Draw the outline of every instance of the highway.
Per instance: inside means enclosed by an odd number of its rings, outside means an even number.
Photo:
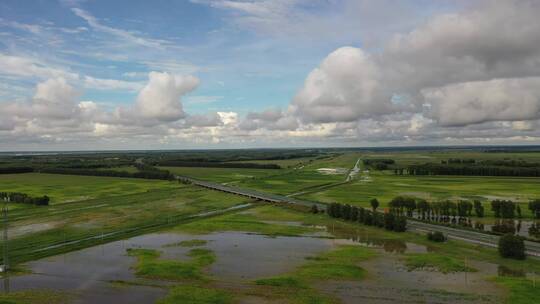
[[[498,244],[499,236],[462,229],[453,228],[440,225],[436,225],[408,219],[407,222],[407,230],[412,231],[422,232],[426,233],[430,231],[439,231],[444,233],[448,238],[465,241],[476,244],[497,248]],[[526,254],[532,256],[540,257],[540,243],[528,241],[525,240]]]
[[[176,179],[187,182],[210,189],[229,193],[244,196],[252,199],[275,203],[282,203],[300,205],[308,207],[315,205],[321,210],[326,210],[326,205],[321,203],[314,202],[296,199],[291,197],[266,193],[258,191],[222,185],[217,183],[203,181],[184,176],[176,176]],[[451,239],[459,240],[480,245],[497,248],[499,237],[494,235],[467,230],[426,223],[410,219],[407,219],[407,229],[414,232],[425,233],[432,231],[441,231]],[[530,256],[540,257],[540,243],[528,241],[525,240],[526,254]]]
[[[300,205],[308,207],[315,205],[320,209],[325,210],[327,205],[320,203],[307,201],[303,200],[299,200],[291,197],[280,195],[261,192],[249,189],[246,189],[223,185],[221,184],[194,179],[186,176],[178,176],[177,174],[176,179],[183,181],[206,188],[238,195],[247,197],[252,199],[264,201],[274,203],[284,203],[291,204]]]

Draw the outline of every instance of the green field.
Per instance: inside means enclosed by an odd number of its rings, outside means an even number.
[[[349,170],[353,167],[357,160],[359,155],[355,153],[350,153],[330,158],[316,160],[294,170],[289,171],[283,174],[260,178],[244,180],[236,184],[238,186],[276,194],[288,195],[333,183],[343,182],[346,178]],[[323,174],[317,170],[322,168],[335,169],[340,169],[343,171],[336,174]]]
[[[245,203],[245,198],[189,185],[183,185],[175,182],[132,179],[54,175],[25,174],[20,176],[30,175],[39,186],[31,189],[36,192],[54,186],[57,192],[63,189],[77,189],[77,196],[72,192],[66,192],[67,198],[80,198],[81,193],[95,193],[95,189],[101,189],[99,197],[60,204],[54,204],[47,206],[20,208],[10,210],[10,255],[13,255],[12,260],[26,260],[32,258],[32,251],[55,243],[115,232],[137,230],[146,226],[167,224],[194,214],[222,209]],[[101,188],[96,188],[96,185],[88,184],[92,179],[102,179]],[[142,182],[137,189],[144,192],[133,193],[132,187],[121,188],[136,184]],[[114,191],[106,187],[105,182],[116,187]],[[26,188],[17,188],[17,191],[28,190],[31,184],[26,184]],[[89,242],[89,244],[101,241],[97,239]]]
[[[168,181],[139,179],[131,178],[102,177],[50,174],[26,173],[24,174],[10,174],[0,175],[0,191],[11,192],[20,192],[35,196],[48,195],[51,199],[51,204],[55,204],[62,203],[121,195],[144,192],[151,190],[170,189],[176,188],[178,184]]]
[[[198,167],[158,167],[161,169],[167,170],[174,174],[192,177],[197,179],[222,183],[229,183],[247,179],[257,178],[276,174],[280,174],[283,170],[277,169],[255,169],[233,168],[220,168]]]
[[[479,200],[486,202],[493,199],[510,199],[521,203],[524,214],[528,216],[527,204],[530,199],[540,198],[540,178],[492,177],[437,176],[397,176],[389,172],[373,171],[370,175],[370,181],[356,180],[351,183],[341,185],[315,193],[306,194],[301,198],[325,202],[335,202],[348,203],[360,206],[369,207],[370,198],[376,198],[381,202],[381,206],[386,206],[391,199],[399,195],[423,198],[429,201],[447,199],[456,200],[460,199]],[[486,206],[487,215],[491,214],[490,208]]]

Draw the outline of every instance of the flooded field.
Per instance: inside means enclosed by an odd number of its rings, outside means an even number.
[[[313,225],[296,220],[293,214],[270,220],[262,211],[271,209],[264,207],[223,216],[223,221],[231,223],[231,231],[217,231],[196,234],[172,231],[144,235],[89,248],[28,263],[24,266],[29,273],[2,279],[4,293],[14,293],[31,290],[53,290],[62,293],[67,303],[153,303],[165,298],[173,287],[187,283],[226,291],[234,296],[234,303],[309,303],[309,301],[288,300],[286,295],[281,294],[281,285],[261,286],[258,280],[270,278],[290,278],[292,286],[299,280],[321,294],[322,299],[331,299],[330,303],[390,303],[398,301],[404,303],[500,303],[505,296],[505,291],[490,278],[500,276],[532,276],[525,270],[507,269],[494,263],[465,260],[467,271],[439,271],[436,264],[423,267],[410,267],[408,258],[438,253],[437,248],[411,241],[385,237],[369,228],[358,226],[354,228],[331,224]],[[196,280],[161,279],[156,276],[140,275],[140,257],[128,253],[138,251],[159,252],[158,261],[187,261],[193,257],[193,253],[203,251],[216,257],[202,266],[204,277]],[[324,262],[333,257],[332,253],[344,249],[357,248],[367,256],[355,264],[361,272],[360,276],[342,277],[331,272],[323,277],[316,274],[307,266],[314,265],[322,271],[337,265]],[[238,230],[233,223],[238,219],[281,229],[309,229],[300,235],[269,235],[253,229]],[[305,291],[309,287],[301,287],[300,291]],[[206,219],[206,225],[214,222]]]

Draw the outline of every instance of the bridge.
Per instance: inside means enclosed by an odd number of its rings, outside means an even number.
[[[250,198],[251,199],[273,203],[280,203],[298,205],[309,207],[316,205],[319,210],[326,210],[326,205],[321,203],[296,199],[289,196],[276,195],[248,189],[233,187],[211,182],[203,181],[184,176],[176,176],[176,179],[213,190],[225,192]],[[499,236],[480,232],[455,228],[422,222],[412,219],[407,219],[407,226],[408,230],[420,233],[424,233],[436,231],[444,232],[449,238],[464,241],[470,243],[496,248],[498,247]],[[525,240],[526,254],[535,257],[540,257],[540,243]]]
[[[251,199],[273,203],[279,203],[299,205],[311,208],[315,204],[319,210],[326,210],[326,205],[321,203],[308,201],[304,200],[299,200],[291,197],[280,195],[261,192],[249,189],[246,189],[228,186],[216,183],[198,180],[190,177],[177,175],[174,177],[178,180],[193,184],[195,185],[213,190],[229,193],[246,197]]]

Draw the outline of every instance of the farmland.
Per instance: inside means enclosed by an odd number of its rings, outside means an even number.
[[[167,181],[160,181],[125,178],[119,178],[84,176],[27,173],[29,174],[18,174],[0,175],[0,191],[13,192],[19,192],[37,195],[48,195],[51,199],[51,204],[56,204],[121,195],[146,192],[150,190],[172,189],[177,186]]]
[[[164,158],[175,160],[176,155],[117,155],[100,168],[100,155],[67,158],[42,156],[32,159],[33,173],[0,174],[0,192],[20,192],[35,196],[47,195],[52,199],[47,207],[9,202],[9,256],[12,267],[10,277],[2,279],[10,285],[10,293],[1,295],[0,300],[10,303],[94,303],[100,301],[126,301],[134,303],[347,303],[371,300],[450,303],[525,303],[540,292],[535,283],[540,272],[540,259],[529,257],[525,260],[504,259],[499,256],[496,249],[453,239],[440,243],[429,242],[423,234],[414,231],[398,233],[363,224],[311,213],[308,207],[269,204],[171,179],[154,179],[38,173],[40,168],[69,167],[136,173],[142,170],[154,170],[148,163],[158,163]],[[238,188],[291,196],[300,199],[325,203],[336,202],[371,208],[370,200],[377,197],[383,210],[395,196],[438,201],[479,200],[485,207],[485,223],[495,220],[490,204],[493,199],[507,199],[519,203],[523,212],[520,220],[533,222],[533,215],[527,208],[528,201],[540,197],[540,180],[532,177],[484,176],[453,176],[396,174],[394,169],[427,162],[440,163],[449,159],[516,160],[533,163],[540,160],[538,153],[463,151],[322,151],[317,156],[305,157],[297,150],[298,158],[282,160],[249,158],[249,152],[235,152],[249,160],[233,160],[240,157],[230,151],[222,159],[215,153],[202,154],[196,159],[213,158],[208,167],[155,166],[170,173]],[[245,168],[217,168],[215,163],[248,163],[279,164],[281,169]],[[383,170],[364,163],[365,159],[392,159],[393,163]],[[20,166],[26,163],[8,158],[4,159],[4,167],[11,162]],[[359,172],[351,170],[359,159]],[[277,158],[265,150],[263,155],[268,158]],[[181,159],[195,156],[179,154]]]

